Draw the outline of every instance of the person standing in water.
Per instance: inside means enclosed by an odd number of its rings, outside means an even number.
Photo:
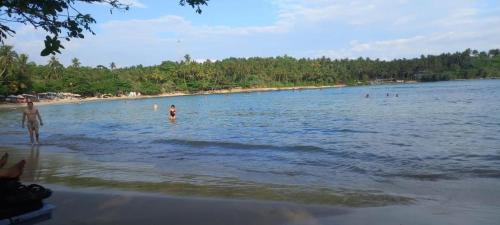
[[[176,109],[175,105],[171,105],[169,111],[169,119],[171,120],[175,120],[176,118]]]
[[[28,102],[27,105],[27,109],[23,111],[22,126],[24,129],[24,124],[27,117],[27,127],[29,132],[31,144],[38,144],[39,142],[39,125],[43,126],[43,122],[39,112],[38,109],[34,108],[33,103],[34,102]],[[36,142],[34,142],[34,136],[33,138],[34,133],[36,137]]]

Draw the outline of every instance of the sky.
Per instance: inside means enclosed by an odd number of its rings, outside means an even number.
[[[178,61],[186,54],[198,61],[223,59],[230,57],[268,57],[286,55],[299,58],[306,57],[312,58],[325,56],[333,59],[367,57],[388,60],[399,58],[411,58],[423,55],[462,51],[468,48],[482,50],[500,48],[500,1],[492,0],[290,0],[210,0],[207,6],[202,7],[202,14],[197,14],[190,6],[181,7],[176,0],[120,0],[132,7],[127,11],[115,11],[111,14],[107,5],[79,5],[81,11],[92,14],[97,21],[93,28],[97,35],[86,34],[85,39],[77,39],[62,43],[66,48],[57,57],[64,65],[69,65],[72,58],[78,58],[84,66],[109,65],[112,61],[119,67],[138,65],[155,65],[167,60]],[[40,64],[46,64],[50,57],[40,57],[40,52],[43,48],[43,39],[46,34],[29,26],[19,25],[15,27],[17,35],[7,39],[6,44],[14,45],[16,52],[29,54],[30,60]]]

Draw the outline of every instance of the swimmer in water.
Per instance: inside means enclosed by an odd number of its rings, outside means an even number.
[[[369,94],[367,94],[366,93],[365,98],[369,98]]]
[[[22,126],[24,128],[26,117],[27,119],[27,127],[29,132],[31,144],[34,145],[35,143],[38,144],[39,142],[39,125],[43,126],[43,122],[39,112],[37,108],[34,108],[33,103],[34,102],[28,102],[27,105],[27,109],[23,111]],[[34,142],[34,136],[33,138],[34,133],[36,138],[36,142]]]
[[[171,120],[175,120],[176,118],[176,109],[175,105],[171,105],[169,111],[169,119]]]
[[[158,105],[156,104],[153,105],[154,111],[157,111],[158,109]]]

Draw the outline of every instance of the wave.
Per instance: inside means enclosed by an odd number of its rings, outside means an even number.
[[[147,149],[147,146],[139,146],[137,142],[135,142],[128,140],[123,140],[113,139],[112,135],[108,139],[100,137],[93,137],[85,135],[68,135],[58,134],[56,135],[51,135],[42,140],[43,146],[55,146],[65,148],[73,151],[77,151],[84,152],[89,155],[103,155],[121,152],[125,150],[140,149]]]
[[[473,169],[469,171],[466,172],[474,176],[486,178],[500,178],[500,170],[490,169]]]
[[[391,162],[397,159],[388,155],[381,155],[368,152],[358,152],[345,150],[324,148],[307,145],[297,145],[283,146],[260,144],[252,144],[231,142],[217,141],[188,140],[180,139],[161,139],[152,141],[153,144],[164,144],[184,146],[195,148],[207,148],[212,147],[224,149],[249,150],[269,150],[274,151],[297,152],[313,152],[322,153],[329,156],[370,161],[376,160],[387,162]],[[317,163],[316,159],[314,163]]]
[[[248,169],[241,169],[242,171],[252,173],[266,174],[281,175],[294,177],[295,176],[313,176],[313,175],[304,171],[299,170],[293,171],[284,170],[286,171],[267,170]]]
[[[477,159],[487,161],[500,161],[500,154],[487,154],[483,155],[477,154],[453,154],[455,155],[451,155],[445,159]]]
[[[359,130],[349,129],[343,128],[345,129],[338,129],[334,130],[334,131],[342,133],[365,133],[374,134],[381,133],[376,131],[363,130]]]
[[[52,144],[56,145],[62,143],[85,143],[102,144],[114,142],[116,141],[98,137],[90,137],[86,135],[71,135],[57,134],[53,134],[55,135],[51,135],[46,138],[46,143],[48,144]]]
[[[164,144],[179,145],[199,148],[214,147],[222,148],[227,149],[237,149],[260,150],[266,149],[271,150],[288,150],[297,151],[320,152],[327,152],[327,150],[320,147],[307,145],[283,146],[270,145],[262,144],[248,144],[232,142],[216,141],[191,140],[177,139],[160,139],[152,141],[153,144]]]
[[[498,169],[471,168],[461,168],[457,169],[453,169],[441,170],[444,172],[436,173],[431,172],[427,173],[404,173],[406,172],[401,173],[383,174],[376,174],[383,177],[398,177],[412,179],[429,181],[448,180],[457,180],[463,178],[470,177],[475,178],[479,177],[484,178],[500,178],[500,170]]]
[[[255,150],[287,152],[302,152],[319,153],[325,156],[329,156],[337,158],[351,159],[367,161],[392,162],[398,160],[392,156],[367,152],[352,151],[347,145],[347,149],[337,148],[325,148],[309,145],[286,145],[282,146],[276,145],[243,143],[220,141],[193,140],[179,139],[158,139],[151,141],[140,141],[136,142],[129,140],[119,140],[115,139],[111,136],[107,138],[99,137],[94,137],[86,135],[76,135],[54,134],[43,139],[44,146],[54,146],[63,147],[72,150],[86,152],[86,154],[97,153],[102,154],[128,151],[137,153],[139,149],[143,150],[153,148],[150,144],[157,145],[183,146],[195,149],[212,148],[235,150]],[[314,160],[305,164],[318,166],[318,160]],[[230,150],[223,153],[226,156],[232,154]],[[206,155],[215,153],[203,152]],[[182,154],[189,154],[187,151]],[[273,157],[269,155],[265,157]]]
[[[395,174],[390,174],[382,175],[380,176],[387,177],[399,177],[412,179],[429,181],[448,180],[454,180],[459,178],[450,174],[442,173],[419,173],[421,174],[415,173],[397,173]]]
[[[399,143],[394,142],[390,142],[386,144],[402,147],[409,147],[413,146],[411,144]]]

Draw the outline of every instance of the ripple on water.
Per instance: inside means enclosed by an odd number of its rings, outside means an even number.
[[[226,96],[222,95],[134,100],[122,105],[122,101],[86,103],[79,105],[51,106],[39,107],[46,124],[42,129],[43,155],[54,151],[56,147],[74,150],[70,152],[101,165],[108,162],[128,164],[119,173],[100,165],[98,175],[113,180],[143,178],[170,180],[172,173],[181,175],[194,174],[193,183],[203,184],[202,174],[223,177],[230,173],[247,184],[264,180],[283,184],[313,181],[306,189],[316,189],[314,193],[298,191],[297,187],[283,186],[282,192],[272,192],[275,198],[284,192],[288,199],[294,198],[287,188],[291,188],[304,199],[311,194],[319,203],[324,195],[319,190],[320,185],[333,189],[343,185],[359,189],[379,185],[372,183],[375,178],[397,183],[403,179],[438,182],[442,180],[475,177],[499,178],[500,164],[500,81],[465,81],[402,85],[359,87],[340,89],[326,89],[322,91],[278,92]],[[26,132],[19,127],[20,110],[1,112],[0,129],[0,145],[18,145],[28,150]],[[152,104],[160,104],[162,109],[174,103],[179,109],[179,117],[175,125],[166,119],[166,112],[153,111]],[[253,183],[259,191],[229,189],[224,195],[264,196],[270,194],[267,189]],[[360,202],[372,198],[374,193],[355,200],[359,194],[347,195],[326,191],[333,196],[329,201],[340,201],[345,198]],[[192,188],[190,192],[218,193],[224,190],[213,187],[196,187],[180,185],[176,188]],[[139,161],[151,166],[147,169],[134,167],[130,164]],[[386,98],[385,94],[397,90],[399,98]],[[58,170],[70,164],[54,160]],[[240,172],[245,169],[255,170],[256,174]],[[235,184],[226,182],[218,184],[230,186]],[[370,93],[370,99],[364,98],[364,93]],[[77,174],[79,168],[70,165]],[[144,184],[148,189],[156,184]],[[170,174],[164,177],[155,173]],[[143,176],[145,170],[151,176]],[[175,188],[167,185],[175,193]],[[247,189],[255,188],[251,184]]]
[[[254,144],[247,144],[234,142],[214,141],[189,140],[180,139],[161,139],[152,141],[153,144],[165,144],[180,145],[194,147],[198,148],[211,147],[216,147],[221,148],[239,150],[237,149],[244,150],[273,150],[290,151],[321,152],[325,152],[326,150],[320,147],[313,146],[307,145],[279,146],[274,145]]]

